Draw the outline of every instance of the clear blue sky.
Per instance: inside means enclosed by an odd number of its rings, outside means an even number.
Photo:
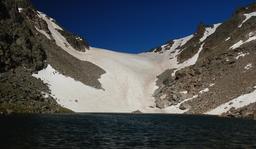
[[[222,22],[229,18],[236,9],[242,6],[255,2],[255,0],[32,0],[33,4],[41,11],[56,19],[59,24],[69,31],[79,35],[85,38],[89,42],[91,46],[104,48],[112,50],[133,53],[137,53],[145,51],[158,46],[172,39],[183,37],[193,33],[200,22],[207,24]]]

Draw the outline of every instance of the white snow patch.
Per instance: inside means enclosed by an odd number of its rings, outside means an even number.
[[[80,37],[76,37],[76,39],[81,41],[84,40]]]
[[[227,41],[231,39],[231,37],[229,37],[224,40]]]
[[[190,100],[194,99],[198,97],[198,95],[194,95],[193,97],[186,99],[178,104],[176,105],[170,106],[165,108],[164,111],[167,113],[177,114],[181,114],[187,112],[189,109],[182,110],[179,108],[181,104],[182,104]]]
[[[256,16],[256,12],[250,12],[252,13],[244,14],[245,18],[246,17],[243,21],[238,27],[241,28],[243,24],[247,21],[252,17],[255,17]]]
[[[253,37],[255,34],[255,32],[251,32],[247,35],[249,35],[249,37]]]
[[[215,83],[211,83],[209,86],[211,87],[215,85]]]
[[[47,93],[42,91],[41,94],[44,98],[48,98],[50,95]]]
[[[49,34],[48,34],[43,30],[41,30],[36,27],[35,27],[37,31],[44,35],[45,36],[49,39],[51,40],[51,38]]]
[[[256,90],[252,92],[251,93],[242,95],[228,102],[221,105],[216,108],[205,113],[205,114],[214,115],[220,115],[226,112],[228,112],[233,106],[236,109],[241,108],[248,105],[256,102]]]
[[[23,8],[18,8],[19,13],[21,13],[23,10]]]
[[[235,49],[241,46],[246,43],[248,43],[252,41],[256,40],[256,35],[252,36],[252,34],[251,36],[249,32],[249,39],[248,39],[245,41],[241,40],[236,43],[229,48],[231,49]]]
[[[96,92],[104,92],[88,86],[87,86],[80,82],[74,80],[73,78],[62,75],[49,65],[44,69],[38,72],[38,74],[33,74],[34,77],[42,79],[48,86],[51,91],[51,96],[58,99],[57,101],[59,104],[76,112],[91,112],[98,106],[99,106],[104,109],[105,108],[101,104],[95,105],[92,104],[96,101],[101,102],[98,100],[101,100],[102,104],[108,104],[103,101],[105,100],[103,99],[98,98],[91,100],[87,100]],[[76,102],[71,102],[71,100],[77,100],[75,99],[80,99],[80,101],[84,104],[88,104],[88,106],[86,110],[82,109],[82,107],[78,106]],[[111,101],[109,104],[112,104]]]
[[[183,94],[187,94],[189,92],[187,91],[182,91],[179,93]]]
[[[167,97],[167,96],[168,95],[164,94],[160,96],[160,99],[163,99]]]
[[[201,94],[205,93],[209,91],[209,88],[206,88],[200,91],[198,92]]]
[[[214,24],[214,26],[212,27],[208,27],[206,28],[203,36],[200,40],[200,42],[202,42],[208,37],[213,34],[216,30],[221,24],[222,23],[217,23],[219,24]]]
[[[239,47],[243,44],[243,41],[241,40],[239,41],[230,47],[231,49],[235,49]]]
[[[237,60],[241,57],[244,57],[250,53],[246,53],[240,52],[237,54],[239,55],[234,58]]]
[[[252,63],[247,64],[244,68],[244,69],[248,70],[252,68]]]

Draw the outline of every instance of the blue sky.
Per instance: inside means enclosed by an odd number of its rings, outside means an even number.
[[[255,2],[255,0],[62,0],[32,0],[33,4],[41,11],[54,18],[62,26],[67,30],[83,37],[89,42],[91,46],[109,49],[111,50],[132,53],[137,53],[149,50],[165,43],[170,40],[182,37],[194,33],[198,24],[202,22],[206,24],[210,24],[222,22],[229,18],[236,9],[242,6]]]

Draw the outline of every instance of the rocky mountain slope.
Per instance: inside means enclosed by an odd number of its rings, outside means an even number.
[[[150,52],[135,54],[120,53],[92,47],[82,38],[66,31],[53,19],[35,9],[28,0],[2,0],[0,4],[0,18],[1,22],[0,43],[0,111],[29,112],[56,112],[67,111],[61,107],[77,112],[129,112],[162,113],[207,114],[242,117],[256,117],[256,107],[256,77],[255,65],[256,51],[256,4],[239,9],[226,22],[213,25],[200,24],[194,34],[183,38],[174,40]]]
[[[256,95],[254,91],[256,86],[255,68],[256,28],[255,24],[256,18],[256,4],[251,5],[237,10],[229,20],[221,24],[217,24],[209,27],[200,25],[197,31],[191,39],[185,44],[174,49],[168,47],[176,47],[175,43],[181,40],[177,40],[154,50],[154,52],[165,54],[166,53],[173,53],[171,58],[177,60],[178,65],[171,68],[157,77],[160,79],[158,80],[159,88],[154,95],[156,99],[156,106],[160,108],[167,109],[175,113],[200,114],[208,114],[244,117],[255,117],[255,109]],[[183,66],[189,64],[187,63],[197,55],[197,61],[190,66],[184,68]]]
[[[0,113],[21,112],[52,113],[59,112],[72,112],[65,108],[61,107],[52,96],[49,96],[50,92],[49,87],[39,79],[34,78],[32,74],[39,70],[43,69],[45,67],[50,63],[58,70],[64,74],[67,74],[87,84],[93,84],[95,87],[100,88],[100,84],[98,81],[100,74],[104,73],[104,71],[92,63],[86,62],[82,62],[74,58],[65,52],[53,42],[40,33],[41,29],[42,29],[49,33],[47,23],[39,17],[37,12],[28,0],[1,0],[0,3],[0,60]],[[78,37],[64,31],[61,33],[65,35],[72,45],[78,50],[83,50],[88,48],[88,44]],[[87,74],[89,69],[93,74]],[[82,77],[85,73],[86,70],[86,78]],[[63,62],[65,62],[65,67],[63,67]]]

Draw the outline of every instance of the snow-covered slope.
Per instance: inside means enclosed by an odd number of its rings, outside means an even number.
[[[53,19],[38,11],[38,16],[46,22],[49,32],[35,28],[40,33],[50,40],[54,41],[57,46],[79,61],[84,61],[91,62],[105,71],[98,81],[100,82],[102,88],[96,88],[80,82],[75,79],[60,72],[50,64],[44,69],[33,75],[34,77],[39,78],[46,83],[51,91],[50,96],[54,97],[60,105],[76,112],[132,112],[137,110],[147,113],[185,113],[195,109],[195,113],[203,113],[206,108],[209,112],[211,108],[215,107],[218,111],[231,102],[217,101],[214,105],[200,106],[196,105],[196,103],[202,104],[206,103],[215,102],[215,100],[210,101],[206,101],[204,97],[214,91],[214,85],[206,85],[209,84],[215,84],[216,80],[210,80],[215,74],[211,74],[220,71],[218,70],[208,72],[210,68],[217,68],[215,65],[211,67],[204,67],[210,63],[202,65],[202,57],[209,56],[209,51],[228,47],[229,51],[236,52],[239,47],[255,40],[255,31],[249,32],[248,39],[242,40],[235,40],[228,35],[224,35],[222,23],[216,24],[211,27],[204,27],[196,33],[180,39],[176,39],[156,49],[152,52],[148,52],[137,54],[131,54],[116,52],[110,50],[91,47],[85,50],[80,51],[75,49],[61,32],[64,31]],[[156,84],[160,75],[165,74],[167,71],[167,82],[169,81],[169,85]],[[247,17],[242,23],[241,28],[247,25],[245,22],[254,17]],[[245,69],[249,71],[253,64],[248,62]],[[241,52],[235,59],[249,55]],[[202,79],[206,79],[202,84],[196,84],[202,80],[201,75],[207,76]],[[217,61],[223,57],[212,60]],[[205,68],[207,73],[202,73]],[[201,65],[196,65],[201,61]],[[77,36],[77,40],[81,39]],[[220,43],[220,48],[217,47]],[[181,61],[181,55],[183,56]]]
[[[138,110],[145,112],[154,112],[155,103],[152,94],[157,87],[155,84],[156,76],[164,70],[158,66],[157,61],[151,61],[148,57],[140,55],[134,55],[114,52],[102,49],[94,48],[90,48],[92,49],[85,53],[80,53],[76,51],[68,51],[74,55],[80,55],[76,57],[81,60],[89,61],[103,68],[106,72],[100,79],[103,89],[97,89],[83,84],[69,77],[67,77],[57,72],[50,65],[45,69],[34,75],[35,77],[40,78],[49,84],[53,96],[57,98],[59,103],[63,106],[77,112],[130,112]]]
[[[174,45],[169,49],[171,50],[161,54],[151,52],[139,54],[132,54],[120,53],[104,49],[95,48],[91,47],[87,52],[80,52],[74,49],[67,41],[64,36],[61,35],[58,30],[64,30],[53,21],[53,20],[42,13],[38,12],[39,17],[45,20],[53,38],[58,46],[74,57],[82,61],[89,61],[104,69],[107,72],[101,76],[100,81],[103,89],[96,89],[73,79],[72,77],[65,76],[58,72],[50,65],[33,76],[41,79],[48,84],[51,91],[51,96],[55,97],[59,104],[76,112],[130,112],[138,110],[145,112],[164,112],[156,108],[154,99],[152,95],[157,88],[156,83],[157,76],[167,69],[174,67],[174,63],[177,64],[177,60],[175,59],[170,63],[169,58],[171,57],[170,52],[174,51],[174,58],[178,51],[178,47],[183,45],[194,36],[189,36],[178,40],[174,40]],[[40,32],[48,38],[51,36],[41,30]]]
[[[207,114],[241,117],[256,117],[256,101],[255,97],[256,75],[256,55],[255,51],[256,43],[256,3],[237,10],[228,21],[213,25],[208,25],[201,23],[193,34],[183,38],[172,40],[148,52],[137,54],[120,53],[105,49],[95,48],[84,39],[64,29],[52,18],[37,10],[27,2],[20,4],[6,0],[6,2],[0,2],[1,6],[6,6],[7,10],[1,8],[2,16],[2,25],[1,30],[3,34],[2,48],[0,52],[1,65],[0,84],[1,89],[0,93],[2,105],[0,109],[0,113],[14,110],[14,112],[45,112],[53,113],[70,111],[65,108],[78,112],[139,112],[153,113]]]

